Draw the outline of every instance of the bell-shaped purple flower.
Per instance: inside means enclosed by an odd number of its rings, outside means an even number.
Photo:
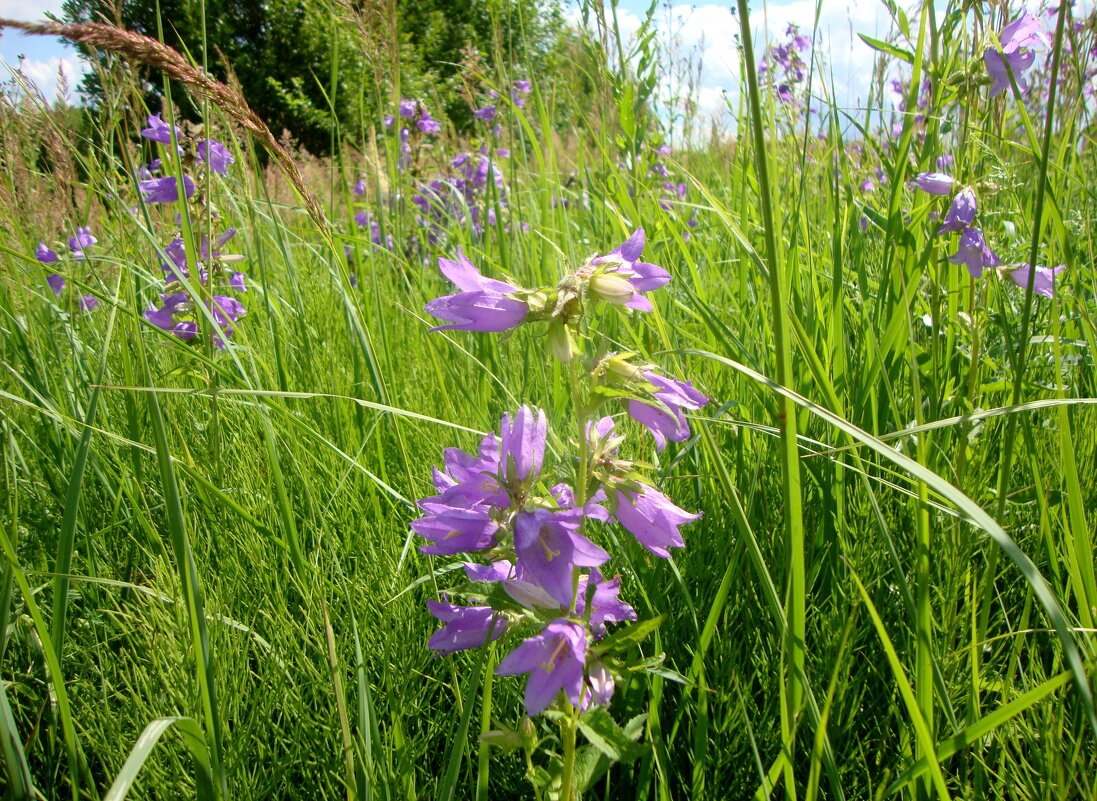
[[[39,242],[35,255],[35,257],[40,263],[47,264],[57,262],[59,258],[58,254],[50,248],[46,246],[44,242]]]
[[[508,486],[513,487],[539,475],[542,467],[547,433],[547,423],[544,411],[539,409],[535,412],[523,404],[511,420],[509,414],[504,414],[501,425],[500,436],[500,462]]]
[[[608,561],[610,555],[579,532],[583,516],[582,510],[572,509],[556,512],[545,509],[536,509],[530,512],[519,512],[515,522],[514,542],[520,568],[563,607],[570,608],[573,597],[573,575],[575,567],[596,567]]]
[[[85,312],[91,312],[100,305],[99,300],[93,295],[89,294],[81,297],[79,301],[80,309]]]
[[[173,203],[179,199],[177,180],[174,176],[163,177],[139,182],[139,188],[146,203]],[[183,182],[184,195],[188,200],[195,190],[195,186],[189,176],[183,175]]]
[[[954,197],[949,209],[936,233],[940,235],[948,232],[961,231],[970,226],[974,220],[977,210],[977,202],[975,194],[971,187],[965,187]]]
[[[969,272],[973,278],[979,278],[984,268],[998,266],[1001,262],[986,243],[982,230],[973,226],[962,230],[959,240],[957,252],[948,258],[954,264],[965,264]]]
[[[452,324],[432,327],[430,331],[447,330],[463,330],[485,332],[500,332],[512,329],[522,324],[528,312],[528,305],[523,301],[509,296],[519,288],[505,282],[484,277],[459,249],[457,260],[439,259],[440,270],[463,292],[438,298],[427,304],[425,308],[427,312]]]
[[[482,122],[489,122],[493,120],[496,115],[496,107],[493,105],[489,105],[478,109],[473,112],[474,118]]]
[[[678,527],[699,518],[699,514],[691,514],[680,508],[655,489],[641,483],[637,491],[614,490],[616,505],[614,514],[619,523],[634,535],[638,542],[652,553],[662,558],[669,558],[668,547],[684,547],[684,541]]]
[[[943,196],[949,194],[952,190],[954,179],[950,176],[946,174],[938,172],[923,172],[916,176],[914,183],[921,189],[930,194]]]
[[[690,430],[682,409],[696,411],[708,403],[708,398],[697,390],[693,388],[691,382],[684,382],[658,375],[651,370],[641,374],[654,388],[653,397],[671,410],[672,414],[659,407],[636,400],[629,400],[629,415],[649,429],[656,441],[657,450],[662,451],[665,447],[667,438],[675,442],[682,442],[690,436]]]
[[[451,654],[461,650],[479,647],[497,639],[505,633],[507,626],[506,620],[489,606],[457,606],[444,601],[427,600],[427,604],[429,612],[444,624],[442,628],[433,634],[428,642],[428,647],[440,654]]]
[[[605,636],[607,623],[619,623],[638,619],[635,610],[628,604],[619,598],[620,586],[620,576],[606,581],[599,570],[592,568],[589,578],[583,575],[580,580],[576,616],[585,617],[587,599],[590,598],[590,610],[589,623],[592,633],[597,640]]]
[[[56,298],[60,296],[66,285],[65,279],[61,276],[57,274],[51,274],[47,276],[47,283]]]
[[[476,506],[468,508],[447,505],[426,500],[418,503],[428,514],[411,522],[411,528],[422,537],[431,541],[432,545],[421,546],[420,551],[426,554],[449,555],[479,551],[493,546],[496,541],[495,535],[500,526],[491,519],[488,506]]]
[[[584,677],[587,649],[587,635],[581,624],[565,619],[557,619],[548,624],[542,633],[524,641],[501,661],[495,672],[500,675],[529,674],[525,690],[524,700],[528,716],[534,716],[544,711],[562,690],[573,705],[579,706],[583,699]]]
[[[623,244],[606,255],[594,258],[590,264],[595,265],[619,263],[608,268],[593,280],[591,287],[595,294],[608,302],[615,303],[640,311],[650,312],[653,308],[650,300],[641,294],[658,289],[670,281],[671,276],[666,270],[654,264],[639,261],[645,242],[644,228],[638,228]]]
[[[146,117],[149,127],[141,131],[141,136],[147,139],[165,144],[170,144],[171,140],[171,129],[168,124],[161,119],[160,114],[157,114]],[[177,140],[183,136],[180,130],[176,125],[175,132]]]
[[[208,162],[211,171],[220,175],[227,175],[228,167],[234,162],[234,158],[224,144],[218,141],[210,139],[203,139],[197,145],[197,160]]]
[[[1065,264],[1052,268],[1037,265],[1035,269],[1037,274],[1032,279],[1034,293],[1048,298],[1054,297],[1054,285],[1057,274],[1065,269]],[[1031,269],[1029,263],[1022,263],[1015,266],[1007,275],[1020,287],[1027,288]]]
[[[70,248],[75,254],[90,246],[97,244],[98,240],[92,234],[89,227],[84,226],[78,228],[75,236],[71,237],[68,242]]]
[[[993,97],[1010,89],[1010,72],[1022,92],[1027,88],[1027,82],[1023,74],[1034,63],[1035,55],[1030,48],[1047,44],[1047,40],[1038,17],[1026,11],[1017,19],[1005,26],[999,38],[1002,50],[988,48],[984,53],[984,61],[993,82],[989,93]]]

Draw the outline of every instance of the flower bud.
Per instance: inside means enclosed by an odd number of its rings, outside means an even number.
[[[616,353],[608,356],[602,361],[606,369],[611,373],[627,381],[633,380],[639,377],[642,371],[640,367],[629,362],[627,354]]]
[[[554,354],[561,363],[566,365],[570,363],[574,357],[576,349],[574,339],[570,329],[561,319],[557,318],[551,324],[549,328],[549,343]]]
[[[606,302],[617,305],[625,305],[635,294],[635,289],[627,280],[617,275],[606,273],[600,273],[591,280],[589,285],[594,294],[600,299]]]

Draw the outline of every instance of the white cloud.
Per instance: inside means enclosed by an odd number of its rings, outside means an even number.
[[[76,56],[63,56],[43,59],[23,59],[10,69],[21,69],[22,74],[38,89],[49,102],[59,99],[62,87],[59,73],[64,72],[64,81],[67,85],[68,99],[71,103],[81,77],[86,70],[86,65]]]
[[[20,21],[31,21],[35,22],[43,20],[47,12],[59,14],[61,10],[62,0],[48,0],[36,2],[25,0],[0,0],[0,17]]]

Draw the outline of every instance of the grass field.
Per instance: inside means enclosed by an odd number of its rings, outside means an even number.
[[[640,621],[663,618],[618,676],[609,714],[623,729],[579,728],[579,768],[585,798],[947,798],[1091,799],[1097,797],[1095,532],[1097,528],[1097,176],[1093,94],[1095,18],[1038,15],[1046,41],[1028,82],[1039,90],[1061,68],[1050,99],[1014,83],[992,98],[983,53],[1005,43],[1007,16],[949,6],[911,11],[913,45],[882,52],[906,82],[909,113],[891,113],[881,76],[873,111],[838,109],[826,70],[813,61],[797,90],[821,110],[808,125],[755,68],[764,53],[747,51],[735,141],[667,138],[638,77],[604,65],[592,77],[602,103],[567,131],[555,127],[553,76],[534,76],[530,93],[506,100],[516,75],[496,75],[499,129],[411,137],[414,161],[404,169],[398,133],[372,121],[344,136],[333,160],[296,159],[326,218],[310,215],[277,161],[217,99],[172,81],[173,100],[201,117],[235,159],[223,177],[139,135],[147,114],[123,83],[80,142],[61,111],[8,100],[0,108],[0,445],[3,467],[0,495],[0,784],[12,798],[512,798],[569,794],[549,778],[567,768],[567,713],[548,713],[523,724],[522,679],[493,673],[517,638],[435,658],[426,643],[438,626],[425,603],[460,583],[456,557],[426,556],[410,524],[447,447],[469,450],[524,403],[545,409],[551,429],[546,460],[565,473],[575,469],[571,367],[556,360],[542,322],[506,333],[434,332],[424,304],[453,291],[436,264],[462,251],[486,276],[546,287],[645,228],[644,258],[672,274],[648,315],[593,301],[583,308],[593,347],[637,354],[711,399],[689,415],[690,436],[658,453],[644,429],[611,403],[623,449],[679,507],[701,513],[669,560],[656,558],[617,525],[592,528]],[[192,314],[198,335],[186,341],[150,323],[143,313],[161,301],[166,245],[181,234],[193,274],[200,241],[229,228],[249,289],[233,294],[247,310],[219,348],[212,313]],[[973,275],[950,261],[960,234],[935,232],[961,186],[974,188],[979,229],[1004,266]],[[480,165],[479,144],[509,150],[478,189],[412,200],[464,150]],[[158,155],[165,175],[194,174],[200,187],[189,203],[141,203],[136,171]],[[1064,265],[1048,298],[1008,274],[1018,263]],[[947,154],[953,189],[938,197],[911,182]],[[509,731],[543,738],[532,752],[494,747]],[[63,244],[83,224],[98,238],[77,260]],[[39,240],[63,255],[56,264],[34,259]],[[58,296],[45,281],[48,272],[66,279]]]

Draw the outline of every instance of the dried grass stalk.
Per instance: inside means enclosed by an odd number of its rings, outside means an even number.
[[[263,120],[251,109],[239,91],[214,79],[193,66],[177,51],[152,38],[108,24],[93,22],[63,24],[54,22],[28,23],[0,18],[0,28],[13,28],[32,35],[64,38],[103,50],[120,53],[136,61],[160,69],[169,77],[188,86],[213,103],[251,135],[271,154],[295,189],[307,211],[325,236],[330,239],[330,230],[324,211],[307,187],[295,161],[279,143]]]

